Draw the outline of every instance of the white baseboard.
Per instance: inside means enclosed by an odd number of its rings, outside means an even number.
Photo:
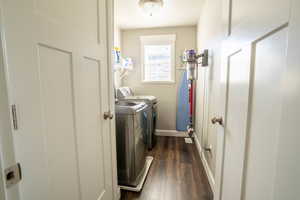
[[[189,137],[187,133],[188,132],[182,132],[175,130],[156,130],[155,135],[160,136],[176,137]]]
[[[215,180],[211,170],[206,159],[203,151],[199,140],[196,134],[194,134],[194,138],[196,146],[202,162],[208,179],[211,189],[214,195],[215,195]]]
[[[121,191],[119,186],[116,187],[118,187],[116,197],[117,200],[120,200],[121,198]]]

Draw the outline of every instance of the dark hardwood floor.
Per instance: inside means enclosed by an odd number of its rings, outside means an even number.
[[[154,157],[154,161],[152,165],[143,189],[140,193],[122,191],[122,200],[212,200],[213,198],[205,172],[195,145],[193,144],[187,144],[184,142],[184,138],[174,137],[159,137],[157,145],[149,154]]]

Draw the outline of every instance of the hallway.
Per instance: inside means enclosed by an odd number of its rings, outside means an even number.
[[[154,156],[154,161],[152,165],[143,189],[140,193],[122,191],[122,200],[188,200],[212,200],[212,193],[210,190],[209,184],[206,177],[204,169],[195,145],[193,144],[186,144],[183,137],[159,137],[158,142],[154,150],[148,154]]]

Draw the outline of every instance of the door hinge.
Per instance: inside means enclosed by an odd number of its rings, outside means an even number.
[[[18,130],[18,126],[17,111],[16,106],[14,103],[12,106],[11,104],[12,119],[13,126],[14,130]]]
[[[14,165],[9,167],[4,170],[5,175],[6,187],[8,188],[14,185],[15,185],[21,181],[22,177],[21,167],[20,163],[18,163]]]

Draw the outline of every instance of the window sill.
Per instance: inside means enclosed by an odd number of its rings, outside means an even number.
[[[143,81],[140,83],[144,84],[155,85],[173,85],[177,83],[174,81]]]

